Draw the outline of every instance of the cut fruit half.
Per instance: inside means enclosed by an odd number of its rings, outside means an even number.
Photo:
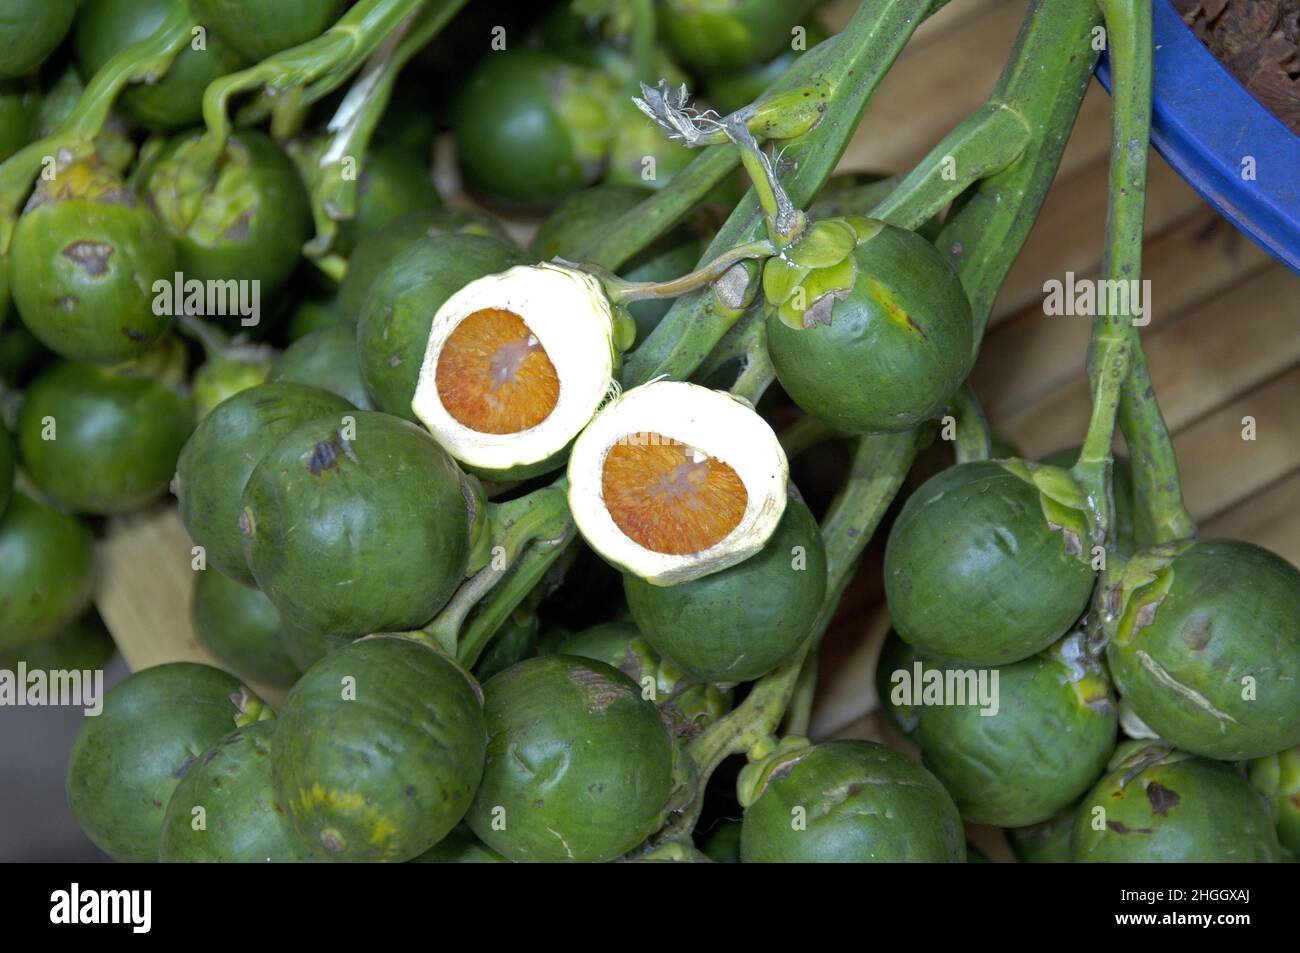
[[[788,461],[773,430],[747,403],[729,394],[685,382],[658,381],[630,390],[604,408],[576,440],[569,460],[569,504],[578,528],[588,543],[610,563],[655,585],[674,585],[714,573],[745,560],[762,548],[781,519],[787,500]]]
[[[544,471],[586,425],[613,390],[617,353],[612,309],[600,284],[590,274],[543,262],[474,280],[448,299],[434,317],[411,410],[450,454],[468,467],[488,475],[519,477]]]

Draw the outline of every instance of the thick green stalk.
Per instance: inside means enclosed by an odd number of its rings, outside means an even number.
[[[338,230],[338,222],[350,219],[355,215],[360,175],[344,176],[345,163],[350,159],[360,165],[391,98],[394,86],[403,67],[430,42],[465,4],[467,0],[435,0],[396,29],[370,59],[337,109],[328,127],[331,134],[328,146],[320,161],[320,180],[312,185],[311,196],[318,236],[305,248],[309,255],[323,254],[329,249]]]
[[[872,216],[906,229],[916,230],[974,184],[1008,168],[1024,153],[1032,138],[1029,126],[1019,113],[1005,103],[990,101],[959,124],[872,210]]]
[[[1087,0],[1032,0],[1015,46],[988,104],[1008,107],[1026,121],[1032,135],[1019,159],[1006,170],[982,181],[944,228],[935,243],[957,269],[971,302],[976,326],[976,348],[981,339],[996,295],[1025,241],[1053,179],[1099,53],[1093,49],[1093,31],[1101,22],[1100,8]]]
[[[1113,77],[1112,92],[1114,127],[1112,150],[1111,202],[1102,274],[1109,280],[1140,281],[1144,198],[1151,102],[1152,10],[1145,0],[1104,0]],[[1197,530],[1183,502],[1177,463],[1170,435],[1154,393],[1136,325],[1128,319],[1120,329],[1129,347],[1129,366],[1118,397],[1120,425],[1131,454],[1137,503],[1137,529],[1140,542],[1147,545],[1194,537]]]
[[[990,458],[992,450],[991,433],[985,414],[968,381],[959,390],[953,400],[956,422],[956,459],[958,463],[985,461]]]
[[[894,0],[888,3],[862,4],[842,33],[801,57],[792,70],[813,70],[804,77],[827,81],[835,94],[818,127],[786,146],[782,165],[792,169],[784,184],[795,206],[806,208],[832,172],[849,141],[867,102],[930,7],[930,0]],[[644,343],[628,356],[622,378],[627,387],[661,376],[683,379],[689,376],[727,331],[732,319],[710,312],[707,293],[680,298]],[[752,189],[729,217],[702,258],[708,261],[733,246],[764,237],[765,222]],[[670,216],[669,224],[681,216]]]
[[[203,112],[208,131],[204,150],[214,163],[230,132],[229,103],[234,96],[264,87],[278,95],[284,95],[294,88],[305,87],[303,97],[307,103],[316,102],[344,83],[406,19],[419,10],[426,0],[360,0],[319,37],[276,54],[249,68],[217,79],[209,86],[204,95]]]
[[[855,452],[849,479],[824,520],[822,530],[827,552],[827,594],[820,612],[798,654],[758,681],[740,707],[704,729],[686,748],[697,768],[699,781],[695,797],[671,823],[662,835],[668,840],[690,831],[698,818],[704,786],[718,765],[729,755],[742,753],[768,741],[782,723],[805,663],[826,631],[842,596],[857,569],[859,559],[896,494],[914,460],[933,435],[932,427],[899,434],[862,437]]]
[[[90,80],[73,110],[53,133],[27,145],[0,164],[0,256],[7,252],[19,208],[43,163],[65,149],[71,149],[94,138],[102,129],[117,98],[130,83],[165,74],[175,57],[191,41],[192,17],[184,4],[170,10],[157,30],[149,39],[123,50],[110,59]]]

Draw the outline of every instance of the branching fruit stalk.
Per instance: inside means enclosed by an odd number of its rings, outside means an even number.
[[[113,57],[91,78],[73,110],[55,132],[25,146],[0,165],[0,256],[7,254],[20,208],[43,164],[65,150],[74,150],[93,140],[102,131],[117,98],[130,83],[149,80],[164,75],[179,52],[192,40],[192,20],[186,5],[178,5],[169,11],[157,30],[149,39],[125,49]]]
[[[318,234],[303,250],[310,257],[319,257],[328,252],[338,231],[338,222],[349,220],[355,215],[362,162],[375,131],[387,107],[400,72],[411,59],[430,42],[465,4],[467,0],[442,0],[426,6],[400,25],[379,48],[356,78],[328,125],[329,143],[319,161],[320,179],[311,188],[311,201]],[[344,175],[345,163],[350,157],[357,165],[357,175]]]
[[[299,89],[300,103],[306,105],[316,102],[340,86],[367,61],[387,38],[423,6],[429,0],[359,0],[319,37],[276,54],[247,69],[221,77],[210,84],[204,95],[203,114],[207,130],[200,155],[214,166],[231,131],[230,102],[236,95],[264,88],[274,96],[286,96]]]

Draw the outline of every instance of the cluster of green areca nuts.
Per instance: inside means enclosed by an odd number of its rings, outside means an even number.
[[[1298,849],[1300,573],[1248,543],[1197,540],[1152,499],[1151,451],[1128,465],[1109,456],[1121,386],[1134,346],[1099,322],[1093,423],[1081,450],[1038,462],[997,454],[967,388],[989,302],[1024,238],[970,224],[998,209],[1032,222],[1060,149],[1006,151],[1016,135],[1063,139],[1073,113],[1054,104],[1037,133],[1030,113],[1081,91],[1093,60],[1071,46],[1100,13],[1041,0],[1028,13],[1054,24],[1025,47],[1034,94],[999,107],[1024,121],[963,131],[908,177],[823,188],[874,83],[898,51],[888,44],[943,3],[865,3],[835,38],[813,20],[815,0],[632,0],[545,4],[530,18],[448,0],[87,0],[43,2],[0,20],[0,315],[0,504],[0,663],[98,668],[113,646],[92,608],[95,527],[173,494],[192,543],[192,630],[214,665],[178,661],[138,671],[113,688],[79,733],[67,768],[70,806],[91,841],[116,860],[477,862],[664,861],[966,861],[965,823],[1005,828],[1022,860],[1270,860]],[[888,531],[883,581],[894,630],[881,652],[876,686],[902,743],[808,739],[820,639],[874,529],[938,423],[956,421],[958,461],[910,492]],[[488,212],[445,207],[429,173],[435,135],[448,130],[468,193],[493,208],[545,213],[528,245]],[[855,459],[840,492],[800,494],[790,475],[843,469],[819,444],[850,444]],[[959,190],[933,164],[952,149],[975,171]],[[746,758],[734,786],[710,782],[729,756]],[[421,84],[447,83],[449,109],[431,106]]]

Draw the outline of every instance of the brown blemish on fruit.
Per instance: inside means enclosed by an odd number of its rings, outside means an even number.
[[[333,441],[321,441],[315,445],[311,456],[308,462],[308,468],[313,476],[320,476],[324,471],[338,468],[338,448]]]
[[[241,512],[239,518],[239,527],[240,531],[243,536],[252,536],[255,528],[255,520],[251,511],[249,508],[244,508]]]
[[[229,241],[242,241],[247,240],[251,232],[251,219],[256,210],[255,206],[244,211],[235,222],[230,225],[224,233],[223,238]]]
[[[1125,835],[1137,833],[1144,834],[1150,834],[1154,831],[1149,828],[1131,828],[1119,821],[1106,821],[1107,828],[1121,835]]]
[[[339,853],[344,849],[345,845],[337,831],[330,829],[321,830],[320,839],[324,847],[331,853]]]
[[[1158,816],[1164,816],[1180,802],[1181,798],[1176,792],[1155,782],[1151,782],[1146,789],[1146,796],[1153,812]]]
[[[65,247],[62,252],[63,256],[71,260],[82,270],[94,277],[103,276],[109,269],[109,263],[115,252],[115,248],[107,243],[87,241],[77,241]]]
[[[183,777],[194,762],[196,760],[194,756],[191,756],[186,759],[174,773],[173,776],[174,779],[179,779]]]
[[[1202,614],[1196,614],[1190,618],[1183,624],[1180,634],[1185,644],[1194,651],[1202,651],[1209,644],[1212,634],[1212,625],[1209,617]]]
[[[568,673],[568,678],[584,692],[589,711],[603,711],[615,702],[630,697],[630,693],[626,687],[610,680],[600,673],[584,667],[573,667]]]
[[[147,341],[149,336],[133,328],[127,327],[123,327],[122,332],[127,338],[138,343]]]
[[[1143,628],[1151,625],[1155,620],[1157,610],[1159,606],[1163,601],[1163,594],[1161,597],[1138,607],[1134,617],[1133,632],[1135,633]]]

